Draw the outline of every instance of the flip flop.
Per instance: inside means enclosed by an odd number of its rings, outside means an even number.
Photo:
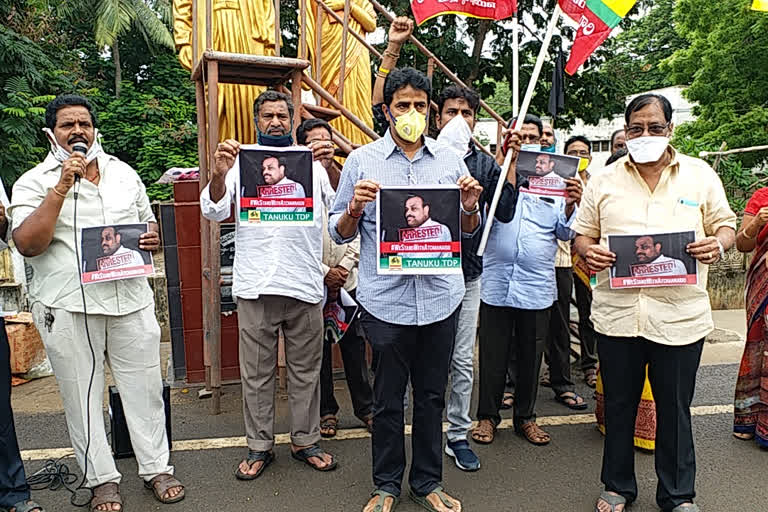
[[[297,451],[291,451],[292,457],[297,460],[306,464],[317,471],[326,472],[336,469],[337,465],[338,465],[335,457],[331,456],[332,458],[331,463],[327,466],[322,468],[317,466],[309,461],[310,458],[315,457],[322,458],[322,456],[326,454],[318,445],[313,445]]]
[[[619,495],[612,494],[606,491],[602,491],[600,495],[599,500],[603,501],[611,507],[609,512],[616,512],[616,507],[620,505],[624,505],[624,511],[627,507],[627,500],[623,496]],[[597,505],[595,507],[595,512],[601,512]]]
[[[566,392],[560,395],[555,395],[555,400],[565,406],[573,410],[584,410],[588,408],[588,404],[585,402],[583,397],[574,392]],[[580,397],[583,401],[580,403],[577,402]],[[575,403],[568,403],[570,399]]]
[[[245,461],[248,465],[250,470],[256,462],[263,461],[263,464],[255,474],[249,474],[241,471],[239,465],[235,471],[235,475],[238,480],[247,481],[254,480],[260,476],[263,472],[275,459],[274,453],[271,451],[257,451],[249,450],[248,455]]]

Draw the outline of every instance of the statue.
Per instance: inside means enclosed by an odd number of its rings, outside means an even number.
[[[361,42],[349,33],[347,39],[347,51],[344,87],[343,105],[368,126],[373,127],[372,106],[372,82],[369,51]],[[321,32],[321,86],[336,98],[340,80],[340,69],[343,26],[323,10]],[[349,0],[350,6],[349,29],[355,31],[364,37],[376,29],[376,13],[371,3],[367,0]],[[330,122],[332,126],[355,144],[367,144],[371,139],[349,121],[342,116]],[[315,53],[315,30],[317,10],[317,0],[312,0],[307,3],[307,41],[313,67],[318,57]],[[344,0],[318,0],[323,2],[343,19]],[[324,102],[323,106],[333,107]]]
[[[275,14],[272,0],[212,0],[212,43],[214,51],[273,56],[275,47]],[[257,136],[253,118],[253,103],[264,88],[246,85],[220,83],[218,88],[219,130],[219,141],[231,138],[245,144],[255,143]],[[174,0],[173,4],[174,22],[174,39],[182,66],[191,71],[192,65],[192,32],[193,28],[192,11],[192,2],[197,1],[198,21],[198,57],[205,49],[206,38],[205,33],[206,0]]]

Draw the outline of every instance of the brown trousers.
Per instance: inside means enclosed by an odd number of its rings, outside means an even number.
[[[322,358],[323,328],[322,303],[311,304],[288,297],[267,295],[255,300],[238,299],[237,303],[239,330],[239,352],[243,397],[243,407],[247,442],[250,449],[256,451],[268,451],[274,447],[274,411],[276,370],[278,354],[278,330],[282,329],[285,340],[289,403],[291,412],[291,441],[298,446],[309,446],[319,441],[320,373]]]

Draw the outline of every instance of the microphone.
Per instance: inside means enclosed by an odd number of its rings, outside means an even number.
[[[77,142],[72,145],[73,152],[78,152],[85,156],[87,154],[88,148],[86,144],[82,142]],[[79,197],[79,193],[81,176],[76,174],[75,177],[75,184],[74,197],[76,201]]]
[[[72,148],[73,152],[78,152],[85,156],[87,154],[88,148],[86,144],[82,142],[77,142],[72,145]],[[75,175],[75,180],[76,184],[79,184],[81,178],[80,175]]]

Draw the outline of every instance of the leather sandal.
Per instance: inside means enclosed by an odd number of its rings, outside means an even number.
[[[167,473],[162,473],[157,475],[148,481],[144,481],[145,488],[152,490],[155,497],[158,501],[164,504],[170,504],[182,501],[185,497],[185,492],[184,487],[179,480],[172,475]],[[168,491],[174,488],[180,488],[181,488],[180,492],[174,496],[168,496]]]
[[[481,419],[472,432],[472,440],[479,444],[491,444],[495,437],[496,427],[492,421],[488,419]]]
[[[371,497],[379,496],[376,504],[372,510],[372,512],[393,512],[397,506],[399,502],[399,498],[393,494],[380,489],[377,489],[371,493]],[[392,502],[388,511],[385,511],[386,503],[386,498],[392,498]]]
[[[439,498],[443,505],[449,509],[454,509],[455,505],[453,501],[451,501],[445,493],[442,487],[438,486],[426,496],[418,496],[411,490],[409,490],[409,496],[411,500],[425,509],[432,512],[438,512],[437,510],[427,498],[430,494],[434,494]]]
[[[116,504],[120,506],[120,511],[123,511],[123,501],[119,491],[119,484],[112,482],[108,482],[92,488],[93,496],[90,503],[90,508],[91,512],[102,512],[97,510],[97,507],[108,504]]]
[[[525,438],[529,442],[537,446],[542,446],[548,444],[551,440],[550,435],[539,427],[534,421],[528,421],[517,427],[515,427],[515,432]]]
[[[320,424],[320,431],[321,437],[326,438],[332,438],[336,436],[337,432],[338,424],[338,420],[336,416],[332,415],[329,415],[322,418]]]

